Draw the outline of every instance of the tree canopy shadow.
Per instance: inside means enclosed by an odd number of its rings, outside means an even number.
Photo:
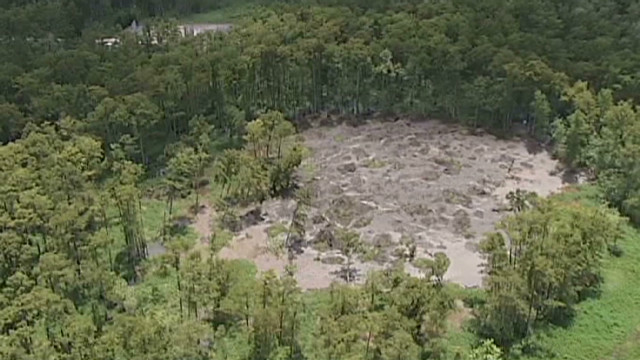
[[[361,278],[362,275],[360,270],[352,266],[353,267],[342,266],[340,269],[330,272],[331,275],[350,283],[354,282]]]

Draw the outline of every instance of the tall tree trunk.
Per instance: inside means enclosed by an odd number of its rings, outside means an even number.
[[[181,285],[180,268],[180,254],[174,254],[175,257],[174,262],[174,267],[176,271],[176,278],[177,286],[179,297],[179,304],[180,318],[183,319],[183,310],[182,289]]]

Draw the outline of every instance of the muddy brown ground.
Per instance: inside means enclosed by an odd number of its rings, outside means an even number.
[[[345,125],[313,128],[302,133],[312,155],[303,166],[308,177],[313,179],[315,194],[307,228],[307,245],[294,261],[300,286],[306,289],[326,287],[337,278],[344,259],[338,250],[317,246],[322,233],[333,232],[338,228],[348,228],[359,232],[363,240],[378,251],[375,259],[356,261],[358,281],[362,281],[369,270],[382,268],[395,261],[403,239],[415,239],[418,257],[428,257],[437,252],[445,252],[452,261],[445,279],[467,286],[481,286],[480,257],[476,248],[484,233],[492,230],[495,223],[509,213],[504,211],[507,193],[518,188],[536,192],[544,197],[564,186],[556,168],[558,164],[545,152],[530,152],[522,140],[501,140],[489,134],[471,135],[467,129],[434,121],[414,122],[398,121],[393,122],[371,122],[355,127]],[[270,252],[267,231],[274,223],[287,223],[295,205],[290,199],[266,202],[262,207],[263,222],[245,229],[220,253],[223,258],[240,258],[253,260],[261,271],[272,269],[282,273],[286,262],[285,257],[279,257]],[[409,264],[404,267],[413,274],[419,273]]]

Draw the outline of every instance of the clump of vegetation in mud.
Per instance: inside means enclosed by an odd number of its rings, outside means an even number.
[[[460,205],[464,206],[468,208],[472,205],[472,201],[471,197],[461,192],[454,189],[445,189],[442,193],[445,202],[451,204],[456,205]]]
[[[214,180],[221,184],[222,196],[245,204],[256,201],[261,202],[269,197],[282,195],[291,190],[295,185],[295,172],[302,162],[305,151],[301,142],[294,136],[295,130],[292,124],[284,119],[283,115],[278,112],[268,112],[246,125],[245,146],[239,150],[233,149],[224,151],[215,163]]]
[[[325,216],[330,220],[344,227],[350,226],[354,220],[362,223],[366,223],[366,214],[371,211],[372,207],[355,198],[346,196],[341,196],[331,201],[330,207]],[[360,218],[364,214],[365,219]]]
[[[470,233],[471,221],[468,212],[462,209],[459,209],[454,213],[453,218],[452,225],[456,233],[463,235],[466,237],[470,237],[474,236]]]
[[[433,162],[439,165],[443,168],[443,172],[448,175],[458,175],[460,172],[463,166],[460,162],[456,160],[452,157],[444,157],[438,156],[433,159]]]
[[[381,160],[374,157],[364,162],[364,166],[367,168],[372,169],[378,169],[383,168],[387,166],[386,162]]]

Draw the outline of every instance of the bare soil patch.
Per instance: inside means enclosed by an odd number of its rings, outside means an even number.
[[[303,164],[308,177],[313,178],[316,194],[309,217],[307,232],[307,245],[295,260],[300,286],[304,288],[323,288],[338,278],[340,267],[339,252],[334,249],[311,246],[318,237],[330,238],[336,228],[350,228],[359,232],[365,242],[376,248],[376,259],[358,260],[355,265],[361,282],[369,270],[381,268],[395,261],[402,245],[400,239],[408,237],[415,239],[418,257],[427,257],[441,251],[449,256],[452,262],[445,279],[467,286],[481,286],[481,258],[477,251],[477,246],[484,233],[493,230],[494,224],[507,214],[498,210],[506,208],[505,196],[510,191],[520,188],[546,196],[559,190],[564,184],[556,168],[558,164],[545,152],[529,153],[525,142],[518,140],[501,140],[489,134],[473,135],[463,128],[434,121],[410,122],[401,120],[394,122],[371,122],[355,127],[345,125],[311,128],[302,133],[313,155]],[[287,261],[268,252],[268,224],[288,223],[293,206],[290,201],[269,201],[261,207],[264,223],[248,227],[221,253],[221,257],[249,259],[255,261],[259,269],[282,271]],[[417,270],[407,264],[406,270],[416,275]]]
[[[266,224],[252,226],[244,230],[227,246],[220,251],[220,257],[226,259],[243,259],[253,261],[260,272],[264,272],[272,270],[279,274],[284,274],[287,263],[286,255],[277,255],[269,248],[269,239],[267,231],[270,225]],[[299,286],[303,289],[317,289],[329,287],[334,280],[338,279],[344,259],[341,255],[335,252],[321,253],[311,248],[306,248],[304,252],[298,255],[293,262],[297,270],[296,275]],[[370,267],[363,263],[358,262],[356,271],[362,279],[361,269],[366,269]]]

